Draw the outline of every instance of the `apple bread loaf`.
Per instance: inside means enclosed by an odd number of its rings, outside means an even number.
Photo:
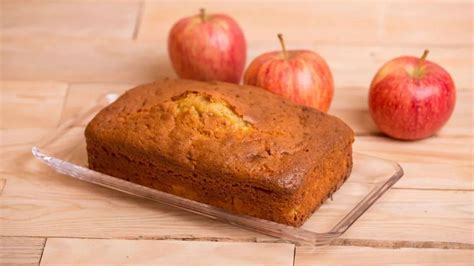
[[[345,180],[351,173],[353,132],[347,125],[337,118],[310,108],[296,105],[285,99],[259,88],[218,82],[201,82],[185,80],[163,80],[131,89],[110,105],[97,114],[85,129],[89,167],[94,170],[162,191],[226,209],[234,213],[252,216],[299,227]]]

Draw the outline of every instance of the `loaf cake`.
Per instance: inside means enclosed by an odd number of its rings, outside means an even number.
[[[89,167],[93,170],[169,193],[222,208],[234,213],[252,216],[292,226],[300,226],[333,192],[337,190],[349,175],[352,167],[352,155],[351,148],[354,138],[353,131],[339,119],[311,108],[297,105],[281,97],[256,87],[216,82],[203,82],[167,79],[131,89],[110,105],[98,113],[85,129]]]

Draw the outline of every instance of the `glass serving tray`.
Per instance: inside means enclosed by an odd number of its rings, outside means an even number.
[[[208,217],[261,233],[280,238],[298,244],[308,244],[317,246],[326,245],[342,234],[382,195],[403,176],[403,170],[397,163],[363,154],[354,153],[354,163],[351,175],[340,189],[317,210],[303,226],[297,228],[248,216],[234,214],[222,209],[142,186],[91,170],[87,168],[87,158],[84,134],[84,128],[97,112],[118,98],[118,93],[108,93],[72,118],[62,124],[38,144],[31,149],[34,156],[58,172],[84,181],[154,201]]]

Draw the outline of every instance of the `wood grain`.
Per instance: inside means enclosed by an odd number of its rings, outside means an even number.
[[[31,153],[31,148],[41,140],[45,136],[53,130],[53,128],[21,128],[17,129],[0,129],[0,136],[2,139],[2,143],[0,151],[0,173],[4,174],[17,172],[18,173],[41,171],[44,169],[39,161],[35,160]]]
[[[47,134],[53,130],[53,128],[8,128],[4,129],[0,129],[0,147],[20,145],[23,144],[33,144],[38,141]]]
[[[354,239],[399,240],[426,241],[439,241],[469,243],[474,243],[474,236],[472,233],[472,225],[474,222],[474,211],[472,204],[474,197],[474,191],[447,191],[396,189],[387,192],[357,221],[353,225],[342,237]]]
[[[117,93],[120,95],[127,90],[132,88],[140,84],[107,83],[72,83],[70,85],[68,94],[65,100],[64,111],[63,109],[61,120],[63,122],[67,119],[72,117],[76,114],[84,109],[84,103],[88,102],[92,102],[108,93]]]
[[[0,264],[5,265],[39,265],[46,239],[42,238],[22,237],[0,237]]]
[[[227,239],[235,241],[270,241],[275,239],[263,235],[211,220],[207,218],[138,198],[113,191],[57,174],[53,172],[36,161],[32,161],[38,169],[33,173],[12,174],[8,172],[2,175],[7,179],[8,187],[4,192],[0,204],[1,211],[2,228],[0,235],[17,236],[91,237],[96,238],[169,239],[167,238],[188,239],[200,238],[205,239]]]
[[[273,243],[245,243],[211,242],[181,241],[129,240],[73,239],[49,238],[46,244],[41,265],[74,264],[93,264],[134,265],[141,264],[164,265],[206,265],[266,265],[285,266],[293,265],[293,256],[294,248],[293,244]]]
[[[20,80],[60,80],[72,82],[96,82],[142,83],[165,77],[176,77],[169,61],[165,42],[138,42],[117,40],[53,37],[47,39],[39,38],[13,37],[2,37],[2,44],[0,51],[3,79]],[[356,46],[321,44],[310,40],[302,42],[295,42],[288,38],[287,45],[289,49],[303,48],[315,50],[326,59],[333,73],[336,89],[347,87],[359,87],[368,88],[371,81],[377,70],[388,60],[403,55],[421,56],[423,48],[415,46],[406,46],[402,47],[394,46]],[[433,47],[428,58],[443,66],[451,73],[456,84],[460,88],[472,88],[472,61],[469,55],[473,54],[472,46],[456,46],[455,48]],[[259,54],[273,50],[278,49],[276,37],[270,37],[265,41],[254,43],[248,53],[248,62]]]
[[[2,15],[0,22],[0,28],[3,36],[18,36],[31,37],[38,36],[42,38],[47,38],[54,36],[99,38],[112,38],[129,39],[133,38],[136,22],[140,9],[141,4],[138,2],[109,2],[97,1],[93,2],[87,1],[21,1],[1,1]]]
[[[401,164],[404,171],[404,175],[402,179],[397,182],[394,186],[396,188],[420,189],[449,190],[474,190],[473,176],[474,170],[474,166],[455,165],[444,163],[425,163],[403,162]],[[386,156],[391,156],[387,154]]]
[[[145,82],[168,76],[174,76],[163,45],[137,43],[132,41],[124,41],[108,39],[92,39],[52,37],[47,39],[18,37],[12,38],[4,37],[2,41],[0,56],[2,57],[1,65],[4,79],[27,80],[49,80],[49,79],[78,82],[121,82],[125,83],[132,82]],[[47,64],[47,62],[54,62],[54,64]],[[41,68],[35,67],[42,64]],[[66,50],[62,48],[70,47]]]
[[[330,246],[321,248],[316,248],[304,246],[296,248],[295,266],[313,265],[317,262],[318,265],[360,265],[362,261],[364,265],[380,265],[389,263],[391,264],[430,265],[438,264],[451,265],[471,265],[474,258],[474,250],[461,250],[429,249],[407,248],[394,249],[365,247]]]
[[[162,205],[98,187],[55,174],[46,172],[41,174],[7,174],[8,189],[4,192],[0,206],[4,211],[0,213],[3,224],[1,234],[19,236],[66,237],[139,238],[220,238],[245,241],[267,241],[272,238],[267,237],[189,213],[162,206]],[[471,232],[474,221],[472,203],[474,191],[415,190],[407,189],[396,189],[388,192],[357,221],[343,237],[347,238],[388,240],[450,241],[464,243],[474,243]],[[349,199],[330,203],[334,209],[346,209],[354,205]],[[321,220],[333,220],[333,213],[321,210],[318,214]],[[337,194],[337,197],[351,199],[353,191],[346,190],[347,195]]]
[[[54,127],[58,124],[62,110],[64,99],[67,89],[67,84],[55,82],[28,82],[0,81],[1,95],[1,110],[0,129],[10,128],[41,127]]]
[[[2,195],[6,184],[6,179],[0,179],[0,196]]]
[[[461,138],[456,137],[438,138],[432,138],[411,142],[395,140],[386,137],[368,136],[358,136],[353,146],[356,151],[383,158],[393,160],[399,162],[433,163],[440,164],[452,164],[457,165],[472,166],[473,158],[473,137]]]
[[[440,1],[356,1],[352,2],[332,1],[283,1],[248,2],[244,5],[238,2],[221,2],[217,1],[202,3],[189,1],[183,2],[168,2],[146,1],[138,35],[138,40],[149,41],[166,41],[169,30],[175,22],[181,18],[193,15],[198,13],[199,8],[206,8],[209,13],[224,13],[233,17],[241,26],[248,41],[272,39],[280,31],[293,40],[313,40],[319,43],[344,44],[371,44],[398,45],[403,44],[434,45],[472,44],[472,40],[466,32],[472,31],[473,20],[471,12],[473,3],[469,1],[456,1],[451,3]]]
[[[126,263],[201,264],[254,264],[289,265],[295,260],[295,265],[334,264],[352,264],[377,265],[389,262],[409,264],[472,264],[474,239],[472,224],[474,224],[473,141],[473,59],[474,51],[472,1],[355,1],[351,2],[317,1],[235,1],[225,2],[214,0],[198,3],[193,1],[115,0],[87,1],[19,1],[5,0],[0,2],[2,12],[0,46],[1,103],[0,144],[0,195],[0,264],[39,264],[46,237],[53,237],[48,241],[43,264],[78,261],[85,258],[89,263],[104,264]],[[399,161],[406,175],[357,221],[334,246],[322,248],[298,247],[294,255],[294,246],[276,239],[81,182],[55,173],[32,158],[30,147],[59,123],[72,116],[102,93],[111,90],[122,91],[137,84],[175,75],[168,60],[166,42],[168,30],[179,18],[193,14],[203,6],[210,12],[223,12],[235,17],[245,32],[248,44],[247,64],[260,53],[279,49],[276,32],[284,33],[288,49],[311,49],[322,55],[330,66],[335,80],[336,96],[330,112],[344,119],[357,133],[355,151]],[[395,141],[382,136],[370,119],[366,100],[369,85],[374,74],[385,61],[401,55],[420,55],[424,48],[430,49],[429,59],[441,65],[452,75],[458,90],[456,109],[446,127],[431,139],[414,142]],[[322,207],[321,215],[332,215]],[[345,200],[352,196],[343,194]]]

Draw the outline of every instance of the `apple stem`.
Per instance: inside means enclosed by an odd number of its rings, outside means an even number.
[[[206,9],[202,8],[200,10],[200,17],[203,23],[204,21],[205,23],[205,17],[206,15],[205,10]]]
[[[423,75],[423,63],[428,55],[429,51],[428,49],[425,49],[417,64],[417,65],[414,69],[412,75],[417,78],[421,78]]]
[[[278,36],[281,46],[283,54],[283,57],[286,61],[287,57],[287,53],[284,40],[283,37],[284,36],[280,33],[276,36]]]
[[[427,49],[425,49],[420,59],[420,62],[423,62],[425,60],[429,53],[429,50]]]

